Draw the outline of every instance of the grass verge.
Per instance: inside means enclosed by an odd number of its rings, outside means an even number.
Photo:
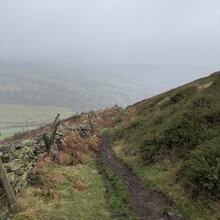
[[[13,219],[18,220],[31,219],[29,220],[42,219],[67,220],[71,219],[84,220],[102,219],[105,220],[109,219],[110,214],[106,207],[105,198],[104,196],[105,192],[102,180],[96,169],[94,155],[90,155],[86,161],[86,163],[75,166],[61,166],[54,163],[44,167],[35,177],[35,181],[39,184],[37,186],[27,188],[19,199],[19,203],[21,207],[21,211],[17,212],[13,217]]]
[[[128,201],[129,196],[128,193],[119,177],[106,165],[102,162],[98,161],[98,168],[104,180],[106,191],[106,192],[105,196],[108,208],[111,213],[111,219],[120,220],[134,220],[138,219],[131,211]]]
[[[173,201],[176,207],[175,208],[184,215],[187,219],[198,220],[211,220],[209,219],[215,220],[220,219],[219,203],[200,198],[193,198],[188,195],[184,190],[183,186],[175,181],[175,173],[178,168],[178,163],[171,168],[167,169],[159,164],[150,166],[142,165],[137,155],[131,155],[125,153],[123,143],[117,142],[113,149],[117,157],[130,167],[131,167],[135,174],[142,179],[143,182],[149,187],[160,192],[166,196]]]

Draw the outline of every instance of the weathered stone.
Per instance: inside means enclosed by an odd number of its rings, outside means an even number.
[[[88,137],[90,134],[90,130],[80,129],[78,130],[81,137],[84,138]]]
[[[18,143],[14,144],[14,148],[17,150],[18,150],[24,147],[21,142],[16,142]]]
[[[36,166],[38,157],[37,155],[40,153],[44,153],[45,151],[45,145],[41,135],[38,136],[38,137],[33,140],[30,140],[22,142],[18,142],[11,145],[6,145],[0,146],[0,156],[2,159],[6,173],[15,193],[17,194],[22,191],[24,187],[28,184],[28,173]],[[62,138],[63,134],[63,133],[59,132],[61,133],[57,133],[56,138],[58,139]],[[84,135],[86,135],[85,131],[87,132],[88,130],[83,128],[79,130],[84,131]]]
[[[70,126],[65,129],[63,130],[68,130],[73,131],[77,130],[77,126],[72,126],[70,127]]]
[[[42,136],[37,135],[34,139],[38,144],[42,139]]]
[[[21,176],[24,172],[22,168],[17,168],[19,169],[16,169],[14,173],[18,176]]]
[[[18,194],[22,189],[21,184],[21,183],[22,182],[18,182],[14,188],[14,191],[17,196]]]
[[[10,152],[10,147],[7,145],[2,145],[4,146],[0,146],[0,152],[3,152],[1,153],[6,154]]]
[[[33,145],[28,148],[32,151],[31,152],[35,153],[37,149],[37,146],[35,145]]]
[[[37,141],[33,140],[28,140],[26,141],[25,141],[22,143],[24,146],[31,147],[35,145],[36,145]]]
[[[6,172],[14,172],[19,169],[21,168],[21,160],[17,159],[13,160],[12,162],[4,164],[4,169],[5,167]]]
[[[14,158],[13,163],[18,165],[21,164],[21,159],[15,159]]]
[[[11,156],[7,153],[5,154],[3,154],[1,158],[3,163],[7,163],[10,162],[11,158]]]
[[[86,121],[84,122],[80,125],[80,129],[85,130],[91,130],[89,123],[87,123]]]
[[[63,132],[58,131],[55,133],[61,137],[63,137]]]
[[[19,178],[18,182],[17,180],[15,187],[14,185],[14,190],[16,194],[16,195],[20,192],[26,187],[28,183],[27,178],[27,172],[26,172],[20,177]]]
[[[26,149],[25,151],[25,147],[17,149],[15,153],[15,157],[16,159],[20,159],[24,157]]]
[[[15,175],[12,171],[11,173],[8,173],[6,174],[9,182],[11,183],[15,183],[16,181]]]
[[[28,185],[28,181],[27,180],[23,180],[21,183],[22,190]]]
[[[59,135],[55,135],[55,139],[57,140],[61,139],[61,136]]]
[[[6,163],[4,164],[4,168],[6,172],[6,173],[13,172],[13,171],[11,167],[12,167],[11,164],[12,163]]]
[[[167,214],[167,216],[171,217],[175,215],[175,213],[171,211],[169,211],[165,214]]]
[[[24,164],[25,166],[28,162],[29,164],[30,159],[28,155],[25,155],[23,159]]]

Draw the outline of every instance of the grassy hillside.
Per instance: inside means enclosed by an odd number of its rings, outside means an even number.
[[[124,122],[114,131],[114,137],[116,141],[115,150],[117,156],[123,160],[134,169],[137,174],[149,185],[154,188],[155,187],[172,198],[187,216],[192,219],[211,219],[210,215],[217,220],[220,216],[219,210],[220,186],[220,85],[220,72],[216,72],[208,77],[195,81],[191,83],[135,104],[128,107],[120,117],[120,121]]]

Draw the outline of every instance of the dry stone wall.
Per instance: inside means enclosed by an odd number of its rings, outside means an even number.
[[[37,135],[34,139],[5,145],[0,145],[0,156],[2,161],[9,181],[16,195],[24,189],[27,185],[30,180],[28,175],[31,170],[37,165],[37,161],[39,154],[46,152],[46,149],[44,139],[43,140],[44,133],[40,133],[42,134]],[[88,122],[84,121],[83,123],[78,126],[70,127],[64,127],[60,126],[59,130],[60,131],[56,133],[54,141],[55,143],[63,137],[63,132],[66,130],[74,130],[78,132],[82,138],[88,137],[91,133],[91,128]],[[4,193],[3,188],[0,182],[0,198]]]
[[[45,152],[45,147],[44,142],[42,137],[43,135],[41,134],[32,140],[28,140],[21,142],[16,142],[11,144],[5,145],[0,145],[0,155],[9,181],[16,195],[24,189],[27,185],[29,180],[28,175],[29,171],[35,167],[37,162],[38,155],[41,153]],[[4,192],[2,186],[0,186],[0,196],[4,194]]]

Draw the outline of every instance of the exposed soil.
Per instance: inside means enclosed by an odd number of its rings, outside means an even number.
[[[122,181],[129,194],[129,204],[135,214],[140,217],[141,220],[156,220],[160,219],[181,220],[185,219],[180,214],[176,213],[171,213],[165,214],[164,209],[168,202],[161,194],[146,187],[139,178],[134,175],[131,170],[127,167],[121,162],[117,160],[111,148],[110,143],[110,139],[109,135],[104,135],[101,149],[99,153],[99,159],[109,167]]]

